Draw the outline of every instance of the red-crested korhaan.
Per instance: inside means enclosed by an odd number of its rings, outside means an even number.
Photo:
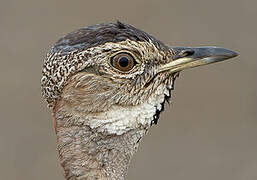
[[[170,100],[175,80],[182,70],[226,60],[235,57],[237,53],[227,49],[216,47],[178,47],[166,45],[152,36],[128,24],[117,22],[96,25],[85,27],[70,33],[58,40],[47,55],[43,64],[41,84],[43,96],[51,111],[57,138],[57,147],[61,165],[64,169],[66,180],[125,180],[129,164],[133,155],[137,150],[140,142],[153,124],[157,124],[160,113],[164,108],[164,103]]]

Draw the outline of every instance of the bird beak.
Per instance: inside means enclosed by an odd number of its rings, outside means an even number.
[[[169,47],[172,52],[176,52],[174,56],[172,56],[172,61],[168,63],[164,64],[159,67],[159,72],[168,71],[171,73],[173,72],[177,72],[182,70],[190,68],[204,65],[222,61],[235,57],[238,55],[236,52],[226,49],[218,47]]]

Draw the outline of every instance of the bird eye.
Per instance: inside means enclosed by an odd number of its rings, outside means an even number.
[[[111,62],[110,60],[112,66],[117,69],[121,71],[126,72],[130,71],[137,63],[134,58],[130,54],[126,53],[122,53],[118,54],[111,58]]]

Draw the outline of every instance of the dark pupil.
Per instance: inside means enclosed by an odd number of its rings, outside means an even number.
[[[129,62],[128,63],[128,58],[126,57],[121,57],[119,60],[119,65],[122,67],[127,67]]]

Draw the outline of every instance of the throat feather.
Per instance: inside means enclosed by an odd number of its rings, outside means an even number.
[[[115,105],[111,107],[108,111],[95,114],[85,115],[82,119],[86,125],[95,130],[102,133],[121,135],[131,130],[136,129],[148,129],[152,125],[157,123],[161,113],[164,109],[164,104],[170,99],[171,88],[168,88],[164,85],[157,89],[156,93],[154,94],[145,102],[135,106],[126,106],[126,107]],[[90,119],[89,121],[85,121],[85,119]]]

